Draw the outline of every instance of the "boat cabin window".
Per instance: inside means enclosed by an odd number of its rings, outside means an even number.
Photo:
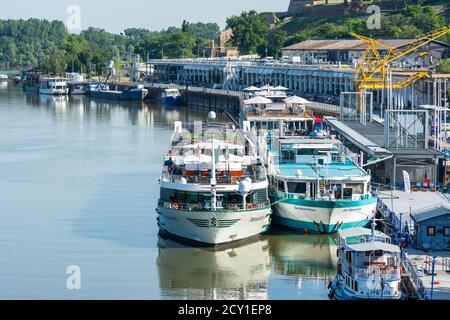
[[[353,194],[364,194],[364,183],[347,183],[346,185],[346,189],[351,189]]]
[[[284,181],[280,180],[278,180],[278,190],[282,192],[285,192],[285,186]]]
[[[382,250],[377,250],[373,251],[366,251],[365,254],[367,256],[376,257],[380,257],[384,255],[382,254],[384,254]]]
[[[283,161],[295,161],[296,157],[295,156],[295,151],[293,150],[288,150],[284,149],[283,151],[282,149],[282,157]]]
[[[315,155],[314,149],[297,149],[297,155],[303,155],[301,156],[308,155]]]
[[[346,259],[350,264],[352,261],[352,252],[350,251],[346,251]]]
[[[341,199],[342,197],[342,185],[338,184],[332,184],[331,189],[334,193],[335,198],[337,199]]]
[[[343,191],[343,195],[344,199],[347,199],[352,198],[353,194],[353,192],[352,188],[344,188]]]
[[[427,236],[433,236],[433,238],[436,234],[436,227],[432,226],[428,226],[427,229]]]
[[[305,194],[306,192],[306,183],[288,182],[288,192],[290,193],[301,194]]]
[[[388,256],[390,257],[387,257],[387,264],[389,267],[393,267],[396,266],[395,259],[396,258],[392,256]]]

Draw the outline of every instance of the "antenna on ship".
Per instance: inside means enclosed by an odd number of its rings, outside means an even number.
[[[375,241],[375,235],[376,221],[375,214],[372,219],[371,228],[371,233],[372,241]]]
[[[212,158],[211,175],[211,206],[213,211],[216,211],[217,207],[217,203],[216,180],[216,168],[215,141],[214,134],[212,138],[211,149]],[[216,114],[213,110],[208,113],[208,120],[212,121],[216,119]]]

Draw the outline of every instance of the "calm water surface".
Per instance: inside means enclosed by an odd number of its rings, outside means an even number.
[[[336,272],[336,243],[329,237],[299,235],[275,229],[268,234],[217,250],[189,247],[173,240],[158,236],[155,208],[159,190],[158,180],[163,157],[167,150],[174,120],[189,122],[206,118],[206,111],[167,109],[158,105],[125,103],[120,104],[89,100],[83,97],[63,98],[25,94],[19,88],[0,83],[0,299],[327,299],[326,288],[329,280]],[[71,264],[81,267],[81,290],[66,289],[67,269]]]

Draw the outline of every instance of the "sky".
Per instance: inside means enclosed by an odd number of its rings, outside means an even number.
[[[172,26],[181,26],[184,19],[190,22],[217,22],[223,29],[227,17],[240,14],[241,12],[254,9],[260,12],[271,11],[286,11],[290,0],[39,0],[14,0],[0,6],[0,19],[27,19],[31,17],[43,19],[69,21],[74,33],[78,29],[86,29],[91,26],[103,28],[110,32],[119,33],[128,28],[133,27],[146,28],[152,30],[160,30]],[[77,15],[77,6],[80,12],[79,19],[74,19]]]

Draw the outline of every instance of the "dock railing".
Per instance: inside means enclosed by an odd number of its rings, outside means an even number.
[[[405,255],[404,250],[402,250],[402,265],[404,269],[407,273],[411,281],[415,288],[420,299],[425,300],[430,300],[431,296],[429,291],[426,287],[421,279],[423,275],[419,274],[419,272]]]
[[[182,85],[170,83],[169,84],[163,83],[144,82],[144,87],[163,89],[171,89],[186,90],[189,92],[200,92],[208,94],[223,95],[238,97],[242,99],[244,98],[244,92],[231,90],[217,89],[203,87],[191,86]]]
[[[443,262],[442,267],[444,272],[445,271],[449,273],[450,273],[450,259],[447,257],[443,257]]]

